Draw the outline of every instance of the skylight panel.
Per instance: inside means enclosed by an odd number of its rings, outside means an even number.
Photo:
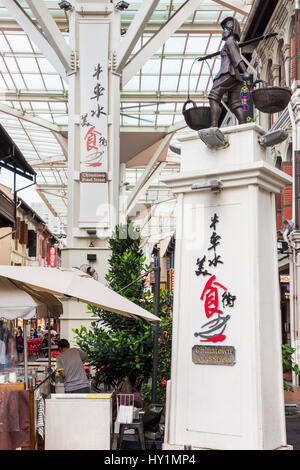
[[[184,51],[185,44],[186,40],[186,36],[178,36],[174,37],[171,37],[166,41],[165,46],[164,52],[167,53],[173,53],[182,54]]]
[[[7,40],[8,40],[9,44],[14,52],[32,52],[32,48],[29,41],[27,37],[24,33],[22,35],[12,34],[8,34],[7,32],[6,36]]]
[[[25,58],[21,57],[23,58],[17,58],[17,61],[21,72],[24,73],[39,73],[39,70],[35,59],[33,58]]]
[[[222,42],[221,38],[221,34],[220,36],[214,37],[212,37],[209,43],[209,45],[207,51],[208,54],[211,53],[218,51]]]
[[[173,116],[171,115],[158,115],[157,118],[157,125],[160,126],[167,126],[172,125],[173,120]]]
[[[208,22],[213,22],[213,23],[217,22],[219,16],[219,12],[217,11],[208,11],[200,10],[202,11],[197,11],[195,17],[195,23]]]
[[[169,59],[165,59],[163,60],[162,69],[162,74],[164,74],[173,73],[178,75],[180,72],[182,61],[182,60]]]
[[[139,90],[139,76],[134,76],[125,86],[123,89],[126,90]]]
[[[15,89],[15,86],[9,74],[4,74],[2,75],[6,83],[8,88],[11,89]]]
[[[25,82],[24,81],[22,77],[22,75],[18,74],[12,74],[12,77],[15,84],[18,89],[22,89],[26,88]]]
[[[154,90],[154,91],[158,88],[159,80],[159,76],[144,76],[143,74],[141,81],[141,91],[145,91]]]
[[[173,76],[168,76],[162,75],[161,80],[160,86],[160,90],[167,91],[169,90],[174,91],[177,89],[178,79],[178,77],[177,76],[171,77]]]
[[[5,56],[5,64],[3,59],[0,60],[3,61],[3,70],[6,74],[9,70],[10,73],[20,73],[20,71],[18,68],[18,66],[16,61],[14,58]],[[2,70],[2,64],[1,66],[1,72]]]
[[[4,91],[7,90],[7,86],[1,75],[0,76],[0,91]]]
[[[150,60],[146,62],[142,69],[142,73],[155,73],[159,74],[160,70],[161,60],[159,59],[150,59]]]
[[[2,53],[5,52],[10,52],[10,48],[9,45],[6,40],[3,34],[4,33],[0,34],[0,49]]]
[[[40,75],[28,74],[24,74],[24,80],[28,88],[35,90],[45,90],[45,87],[43,83],[42,79]]]
[[[191,53],[199,55],[204,54],[205,50],[206,50],[207,42],[209,38],[209,36],[205,36],[201,35],[202,36],[190,36],[188,40],[186,50],[186,54]]]
[[[39,64],[40,69],[42,73],[57,73],[57,71],[56,70],[46,58],[38,58],[37,60]]]
[[[179,87],[177,88],[181,91],[187,91],[188,89],[188,76],[182,76],[180,80]],[[190,83],[190,92],[194,92],[195,90],[198,78],[198,76],[191,76]]]
[[[60,90],[61,88],[61,83],[60,76],[58,75],[50,75],[44,74],[43,77],[45,84],[46,88],[49,90]]]

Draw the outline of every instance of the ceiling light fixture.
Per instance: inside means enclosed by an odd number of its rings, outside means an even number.
[[[69,11],[73,9],[73,8],[72,4],[68,1],[67,0],[63,0],[58,3],[59,7],[65,11]]]
[[[123,0],[119,1],[116,5],[115,8],[122,11],[128,8],[129,7],[129,3]]]

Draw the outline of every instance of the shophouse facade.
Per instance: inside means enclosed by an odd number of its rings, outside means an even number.
[[[60,267],[60,259],[61,241],[50,231],[41,217],[24,201],[20,198],[17,199],[16,220],[16,229],[14,230],[12,223],[0,228],[0,264],[4,265],[27,266],[49,266],[50,262],[49,255],[51,255],[51,247],[55,248],[55,264],[52,259],[52,267]],[[13,195],[10,188],[0,185],[0,195],[8,201],[12,201],[11,202],[13,212]]]
[[[276,198],[276,213],[278,241],[278,262],[279,268],[278,279],[281,295],[282,335],[282,342],[291,344],[296,350],[296,359],[300,358],[300,346],[298,338],[298,326],[300,319],[300,312],[295,301],[299,294],[299,288],[293,280],[293,275],[295,260],[295,244],[291,242],[291,233],[299,228],[299,209],[300,187],[299,183],[300,163],[300,43],[300,5],[298,1],[290,0],[255,0],[242,35],[242,42],[271,33],[277,33],[276,37],[263,41],[243,50],[243,55],[250,65],[248,71],[254,74],[254,79],[260,78],[270,86],[285,87],[290,87],[292,91],[292,98],[289,106],[282,113],[268,114],[261,113],[251,104],[251,117],[266,131],[282,129],[288,132],[288,138],[282,143],[270,148],[273,164],[280,169],[294,178],[294,184],[286,187]],[[227,115],[224,121],[224,125],[231,123],[231,118]],[[299,382],[294,377],[294,383]]]

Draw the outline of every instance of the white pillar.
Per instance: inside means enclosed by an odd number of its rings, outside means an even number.
[[[257,141],[263,130],[252,123],[222,130],[229,140],[229,147],[217,151],[209,150],[193,131],[182,140],[182,170],[180,174],[165,181],[178,196],[178,207],[176,240],[174,313],[171,380],[168,403],[168,432],[165,438],[164,449],[181,448],[187,444],[196,449],[210,449],[231,450],[247,449],[266,450],[286,448],[286,437],[281,354],[281,327],[276,238],[275,195],[292,179],[272,166],[265,150]],[[221,192],[212,191],[211,180],[221,181]],[[192,190],[194,183],[200,183],[200,189]]]
[[[79,67],[74,74],[70,76],[68,158],[69,162],[68,185],[69,190],[68,231],[68,246],[85,248],[89,237],[86,230],[97,229],[99,238],[105,240],[118,221],[119,185],[120,75],[113,73],[116,52],[120,39],[120,13],[109,0],[96,1],[76,0],[70,16],[70,36],[71,48],[75,53]]]
[[[97,271],[99,280],[104,282],[108,267],[107,261],[110,254],[107,241],[119,218],[119,179],[120,165],[119,161],[120,117],[120,75],[115,73],[116,55],[120,40],[120,12],[110,0],[74,0],[73,9],[70,13],[70,44],[77,67],[75,73],[69,77],[69,122],[68,145],[68,219],[67,248],[62,253],[62,266],[69,268],[86,264],[91,266]],[[78,306],[72,302],[65,302],[62,321],[63,331],[70,341],[73,325],[78,326],[78,323],[87,325],[88,316],[85,306]],[[96,260],[88,260],[89,255],[96,255]]]

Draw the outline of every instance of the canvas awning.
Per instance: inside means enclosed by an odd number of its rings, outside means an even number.
[[[112,290],[101,283],[93,279],[88,275],[77,269],[67,269],[36,267],[0,266],[0,277],[6,278],[13,281],[17,281],[19,287],[31,288],[35,291],[42,292],[47,292],[54,295],[76,300],[125,316],[136,319],[141,318],[150,321],[159,321],[160,319]]]
[[[20,288],[8,279],[2,277],[0,280],[0,317],[9,320],[14,320],[21,317],[23,320],[27,320],[38,317],[47,317],[48,315],[56,317],[62,313],[62,304],[50,294],[31,295],[27,289]]]

